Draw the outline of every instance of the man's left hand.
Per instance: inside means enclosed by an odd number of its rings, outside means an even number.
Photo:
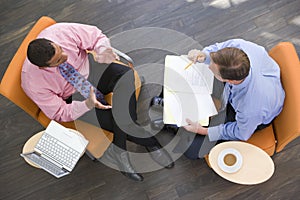
[[[208,129],[203,127],[198,123],[200,122],[194,122],[189,119],[186,119],[186,122],[189,124],[185,126],[182,126],[188,131],[203,135],[207,135],[208,133]]]
[[[88,108],[91,109],[95,107],[99,109],[110,109],[113,107],[109,105],[104,105],[101,103],[96,99],[96,95],[95,95],[93,87],[91,87],[90,90],[90,94],[89,98],[85,100],[85,102]]]

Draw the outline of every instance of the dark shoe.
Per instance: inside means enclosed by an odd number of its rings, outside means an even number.
[[[136,173],[131,164],[129,159],[128,152],[122,152],[120,155],[120,159],[117,160],[118,163],[120,167],[121,173],[127,177],[133,180],[138,181],[143,181],[143,179],[144,179],[142,175],[138,173]]]
[[[176,134],[179,128],[177,125],[169,124],[164,124],[163,119],[158,119],[151,121],[151,125],[150,123],[152,129],[155,130],[161,130],[166,131],[171,133]]]
[[[165,124],[163,128],[163,130],[164,130],[171,133],[176,134],[178,131],[179,127],[177,125],[169,124]]]
[[[156,96],[154,97],[153,97],[151,101],[150,106],[154,106],[163,107],[164,103],[164,99],[160,97]]]
[[[115,148],[112,143],[104,153],[100,160],[103,159],[105,159],[114,164],[117,165],[122,174],[127,177],[133,180],[138,181],[143,181],[143,176],[137,173],[136,173],[131,164],[129,159],[128,152],[125,151],[115,150]]]
[[[147,146],[145,147],[148,152],[149,152],[152,159],[160,165],[168,169],[172,168],[175,165],[171,157],[167,151],[163,148],[162,149],[161,145],[157,145],[155,146],[150,146],[152,147]]]

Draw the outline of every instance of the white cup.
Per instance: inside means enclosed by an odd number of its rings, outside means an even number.
[[[238,171],[241,168],[243,160],[241,153],[237,150],[233,148],[226,148],[219,153],[218,158],[218,165],[220,168],[222,170],[227,173],[234,173]]]

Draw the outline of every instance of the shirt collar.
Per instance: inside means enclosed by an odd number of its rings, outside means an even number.
[[[229,84],[232,86],[232,90],[241,90],[247,87],[248,87],[249,84],[252,76],[252,72],[251,68],[250,68],[248,76],[244,79],[244,81],[239,84],[235,85],[233,84]]]

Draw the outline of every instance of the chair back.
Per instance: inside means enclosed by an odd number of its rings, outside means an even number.
[[[57,23],[52,19],[48,17],[42,16],[36,23],[25,38],[18,49],[10,63],[1,81],[0,88],[0,93],[18,106],[35,119],[37,120],[38,116],[41,111],[37,105],[27,96],[21,87],[21,72],[23,64],[27,54],[27,48],[30,42],[36,38],[41,31],[51,25]]]
[[[276,152],[280,152],[287,144],[296,138],[300,135],[300,85],[300,65],[299,58],[295,49],[292,43],[288,42],[282,42],[272,48],[269,52],[270,56],[277,62],[280,67],[281,71],[281,79],[283,87],[285,91],[286,95],[282,112],[274,119],[273,126],[277,143],[276,148]]]

